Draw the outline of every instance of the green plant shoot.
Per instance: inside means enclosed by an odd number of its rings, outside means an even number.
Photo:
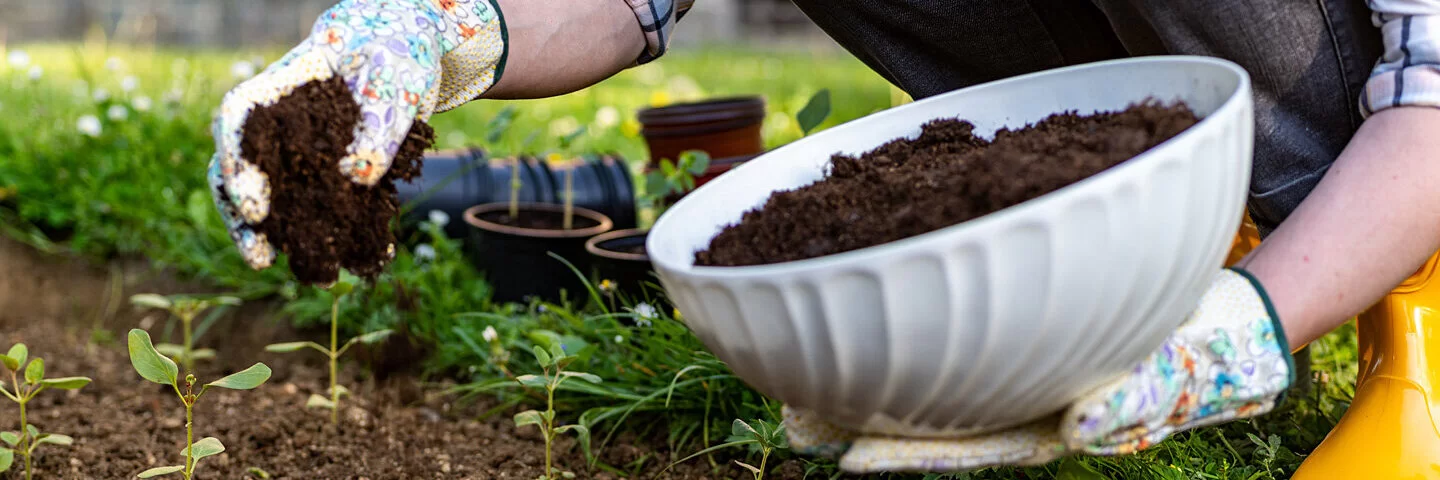
[[[194,360],[206,360],[215,358],[215,351],[211,349],[193,349],[194,336],[193,331],[194,319],[201,313],[214,306],[221,305],[237,306],[241,303],[239,299],[231,296],[202,296],[180,295],[164,296],[156,294],[138,294],[131,297],[131,303],[138,306],[162,309],[179,319],[182,325],[182,345],[163,343],[155,345],[157,350],[180,363],[187,373],[194,372]]]
[[[20,427],[18,431],[0,431],[0,441],[5,442],[0,448],[0,472],[9,471],[17,452],[23,458],[26,480],[30,480],[33,475],[32,458],[37,446],[48,444],[67,446],[73,444],[73,439],[65,435],[39,432],[38,428],[28,423],[27,403],[45,389],[75,390],[89,384],[91,379],[83,377],[44,378],[44,361],[40,358],[34,358],[27,364],[28,350],[24,344],[16,344],[0,359],[10,377],[10,387],[6,388],[5,382],[0,380],[0,392],[19,405]]]
[[[695,178],[703,173],[709,168],[710,158],[706,152],[698,150],[688,150],[681,153],[678,161],[673,162],[668,159],[662,159],[658,170],[649,172],[646,176],[646,188],[641,200],[643,206],[649,208],[655,208],[661,211],[666,207],[665,203],[667,199],[676,194],[682,194],[695,188]]]
[[[821,89],[808,100],[806,105],[797,113],[796,120],[804,135],[807,135],[822,123],[829,115],[831,110],[830,101],[830,95],[828,89]]]
[[[520,176],[520,170],[523,159],[519,157],[516,157],[512,166],[510,182],[509,211],[510,218],[514,219],[518,218],[519,212],[519,194],[520,190],[523,186]]]
[[[515,378],[522,386],[545,389],[547,405],[545,411],[528,410],[514,415],[514,421],[517,428],[535,424],[540,429],[545,441],[545,467],[541,480],[555,480],[552,450],[553,441],[559,434],[572,431],[578,435],[581,443],[588,449],[590,431],[584,425],[570,424],[557,427],[555,421],[554,394],[564,381],[571,378],[576,378],[596,384],[601,383],[601,378],[593,374],[564,370],[578,357],[567,354],[562,344],[558,341],[550,344],[549,351],[539,346],[533,346],[532,351],[542,369],[543,375],[523,375]],[[560,475],[567,478],[573,477],[573,473],[565,472]]]
[[[758,467],[736,460],[737,464],[751,472],[754,480],[763,480],[769,456],[775,451],[789,448],[788,442],[783,424],[773,424],[762,419],[757,419],[749,423],[737,418],[732,424],[732,431],[725,443],[702,450],[667,466],[666,470],[673,466],[701,455],[725,448],[740,446],[748,446],[752,453],[757,453],[761,456],[760,463]]]
[[[353,291],[355,283],[358,279],[344,271],[342,279],[328,289],[332,296],[331,313],[331,341],[328,349],[314,342],[307,341],[272,344],[266,347],[267,352],[288,353],[310,348],[325,354],[329,360],[329,372],[330,384],[328,392],[331,398],[312,393],[305,406],[312,408],[325,408],[331,410],[331,423],[338,423],[338,412],[342,394],[348,394],[348,390],[338,384],[338,359],[356,343],[372,344],[380,341],[389,336],[393,331],[388,329],[367,333],[350,339],[342,346],[338,346],[338,310],[341,299]]]
[[[145,379],[154,383],[171,386],[185,407],[186,425],[186,446],[181,453],[185,458],[185,464],[153,468],[138,474],[138,478],[149,478],[176,473],[181,473],[186,480],[192,479],[199,460],[224,452],[225,448],[219,439],[207,437],[197,441],[193,441],[193,408],[201,397],[212,387],[236,390],[251,390],[263,384],[271,375],[271,369],[262,363],[257,363],[244,370],[203,385],[198,392],[194,390],[198,379],[191,373],[180,379],[177,364],[155,348],[148,333],[140,329],[132,329],[128,335],[128,350],[132,367]]]

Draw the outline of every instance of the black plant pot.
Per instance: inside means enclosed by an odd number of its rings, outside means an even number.
[[[510,225],[503,220],[509,216],[507,201],[473,206],[464,211],[463,218],[468,230],[468,251],[478,268],[484,272],[492,289],[492,299],[498,302],[525,302],[529,297],[551,302],[558,302],[565,298],[583,304],[588,298],[588,292],[581,278],[571,269],[571,265],[583,275],[589,273],[593,262],[585,250],[586,239],[613,229],[613,223],[607,216],[586,208],[573,208],[573,228],[565,231],[558,226],[533,228]],[[521,219],[543,217],[558,219],[563,212],[563,204],[523,203],[519,210]],[[551,256],[552,252],[565,260],[561,261]]]
[[[601,156],[589,161],[573,161],[556,168],[541,160],[533,158],[509,159],[488,159],[479,148],[429,153],[424,159],[421,174],[413,183],[400,182],[396,184],[399,201],[409,209],[401,221],[402,229],[411,230],[417,222],[425,220],[431,210],[443,211],[452,221],[445,226],[445,233],[452,238],[465,238],[467,227],[460,219],[468,208],[481,204],[509,201],[512,170],[518,163],[522,185],[519,194],[519,202],[557,204],[563,204],[565,171],[573,173],[574,206],[596,211],[611,219],[616,228],[633,228],[636,224],[635,192],[631,175],[623,160],[615,156]]]
[[[640,229],[626,229],[607,232],[591,238],[586,242],[586,249],[593,263],[597,282],[611,281],[615,292],[611,296],[612,300],[623,299],[631,303],[644,302],[668,312],[672,308],[661,287],[645,248],[648,231]],[[619,303],[611,301],[612,310],[619,307]]]

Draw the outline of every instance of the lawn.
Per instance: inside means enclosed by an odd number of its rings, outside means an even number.
[[[140,256],[158,269],[250,302],[274,304],[276,317],[301,328],[325,328],[332,308],[327,293],[291,282],[284,266],[256,273],[243,265],[223,229],[204,184],[203,171],[213,150],[208,125],[221,96],[241,79],[278,57],[279,52],[157,51],[92,42],[83,44],[11,46],[0,69],[0,177],[0,231],[39,250],[81,256],[96,264]],[[341,330],[347,336],[389,327],[429,347],[420,367],[425,379],[445,384],[462,398],[493,402],[496,413],[531,400],[511,376],[541,373],[530,354],[532,347],[558,342],[579,355],[574,367],[604,378],[603,384],[567,383],[558,394],[557,415],[590,428],[592,448],[602,450],[625,434],[663,435],[678,457],[724,441],[734,420],[777,422],[778,405],[749,389],[703,348],[673,313],[631,303],[613,309],[541,303],[497,305],[490,302],[481,275],[462,258],[459,244],[428,227],[407,240],[433,247],[435,255],[416,256],[406,247],[381,280],[344,298]],[[801,137],[794,115],[817,90],[830,89],[834,111],[822,128],[883,109],[904,99],[878,76],[844,53],[784,52],[707,48],[675,51],[662,61],[626,72],[584,91],[548,99],[513,102],[477,102],[432,118],[439,148],[482,147],[493,154],[617,152],[638,169],[646,154],[634,112],[643,106],[737,94],[764,94],[769,110],[762,133],[769,148]],[[1040,468],[985,470],[952,478],[1051,478],[1063,472],[1071,478],[1286,478],[1337,421],[1352,397],[1356,366],[1354,329],[1348,326],[1313,346],[1315,381],[1265,418],[1187,432],[1131,457],[1070,459]],[[518,116],[497,142],[484,145],[489,121],[508,104]],[[808,475],[825,478],[837,473],[832,463],[779,452],[781,458],[798,460]],[[745,473],[738,466],[721,464],[713,467],[729,478]],[[562,149],[559,139],[583,126],[586,131]],[[594,468],[617,472],[632,467],[599,464]]]

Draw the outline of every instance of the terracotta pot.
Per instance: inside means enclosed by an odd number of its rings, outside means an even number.
[[[661,159],[676,160],[684,150],[703,150],[713,159],[759,154],[764,150],[761,129],[765,115],[765,101],[757,95],[672,105],[641,110],[638,115],[642,127],[641,131],[650,153],[648,168],[658,168]]]
[[[465,210],[463,217],[470,230],[467,250],[478,268],[483,271],[492,289],[492,299],[497,302],[525,302],[528,296],[556,303],[563,298],[582,303],[590,297],[581,278],[566,264],[549,255],[552,251],[584,274],[590,272],[591,258],[585,251],[586,239],[613,229],[611,218],[587,208],[574,207],[572,229],[550,228],[526,228],[507,225],[497,222],[495,217],[508,215],[508,201],[473,206]],[[520,205],[520,216],[535,215],[558,216],[563,213],[563,204],[525,203]]]

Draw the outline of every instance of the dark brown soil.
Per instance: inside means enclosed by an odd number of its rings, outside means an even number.
[[[537,211],[529,211],[521,209],[517,217],[511,217],[507,211],[490,212],[479,215],[481,219],[489,222],[512,227],[542,230],[562,230],[564,223],[563,212]],[[579,215],[572,215],[572,229],[583,229],[593,227],[600,223],[590,218]]]
[[[973,135],[973,124],[956,119],[940,119],[925,124],[918,139],[899,138],[858,157],[834,155],[825,178],[809,186],[774,193],[763,207],[747,212],[739,223],[727,227],[695,258],[698,266],[739,266],[777,263],[819,257],[887,243],[961,223],[1030,200],[1098,173],[1150,149],[1197,123],[1198,117],[1184,104],[1166,105],[1149,100],[1121,111],[1081,115],[1074,112],[1057,113],[1035,124],[1016,130],[1001,129],[991,142]]]
[[[257,107],[248,118],[243,130],[242,155],[258,164],[268,177],[271,189],[271,211],[255,231],[266,234],[270,242],[287,255],[292,272],[301,282],[323,284],[334,281],[342,267],[361,277],[374,278],[390,259],[396,241],[390,228],[399,206],[394,182],[418,177],[424,152],[433,142],[433,129],[417,119],[387,172],[373,187],[355,184],[336,167],[354,138],[353,128],[360,120],[360,111],[343,80],[338,78],[305,84],[273,105]]]
[[[323,390],[328,378],[321,356],[313,352],[273,354],[262,351],[265,343],[319,338],[295,332],[270,318],[272,306],[252,303],[225,317],[201,339],[198,347],[218,349],[218,360],[197,365],[203,382],[262,361],[275,371],[270,381],[253,391],[211,390],[195,411],[195,439],[214,435],[226,445],[226,452],[202,461],[196,479],[259,479],[250,469],[258,468],[274,479],[328,480],[333,479],[535,479],[543,467],[543,440],[534,428],[514,429],[508,413],[476,420],[491,404],[468,405],[410,377],[396,376],[384,381],[364,375],[355,363],[345,364],[340,378],[356,395],[345,400],[340,427],[331,427],[326,411],[303,408],[309,394]],[[156,311],[137,311],[124,303],[130,294],[150,292],[196,291],[163,276],[126,268],[108,285],[106,271],[65,259],[41,256],[0,236],[0,265],[7,266],[0,279],[0,343],[0,350],[24,341],[33,356],[44,357],[48,376],[85,375],[97,381],[78,391],[44,391],[29,407],[30,422],[44,431],[74,436],[72,447],[45,446],[38,449],[36,478],[78,480],[127,479],[148,468],[183,463],[184,411],[172,392],[142,379],[133,371],[124,351],[123,332],[135,326],[145,327],[160,342],[166,315]],[[600,462],[630,471],[625,465],[640,461],[635,479],[742,479],[750,475],[718,452],[719,471],[712,471],[703,458],[683,463],[660,475],[662,468],[694,451],[672,452],[667,449],[663,426],[650,438],[621,433],[599,455]],[[590,470],[571,437],[558,440],[556,464],[583,479],[628,478],[598,468]],[[13,430],[19,421],[17,408],[7,400],[0,403],[0,430]],[[790,459],[766,478],[799,479],[804,475],[801,463]],[[91,318],[115,334],[113,342],[87,343]],[[346,357],[357,363],[368,351],[353,351]],[[0,479],[24,478],[14,469]]]

